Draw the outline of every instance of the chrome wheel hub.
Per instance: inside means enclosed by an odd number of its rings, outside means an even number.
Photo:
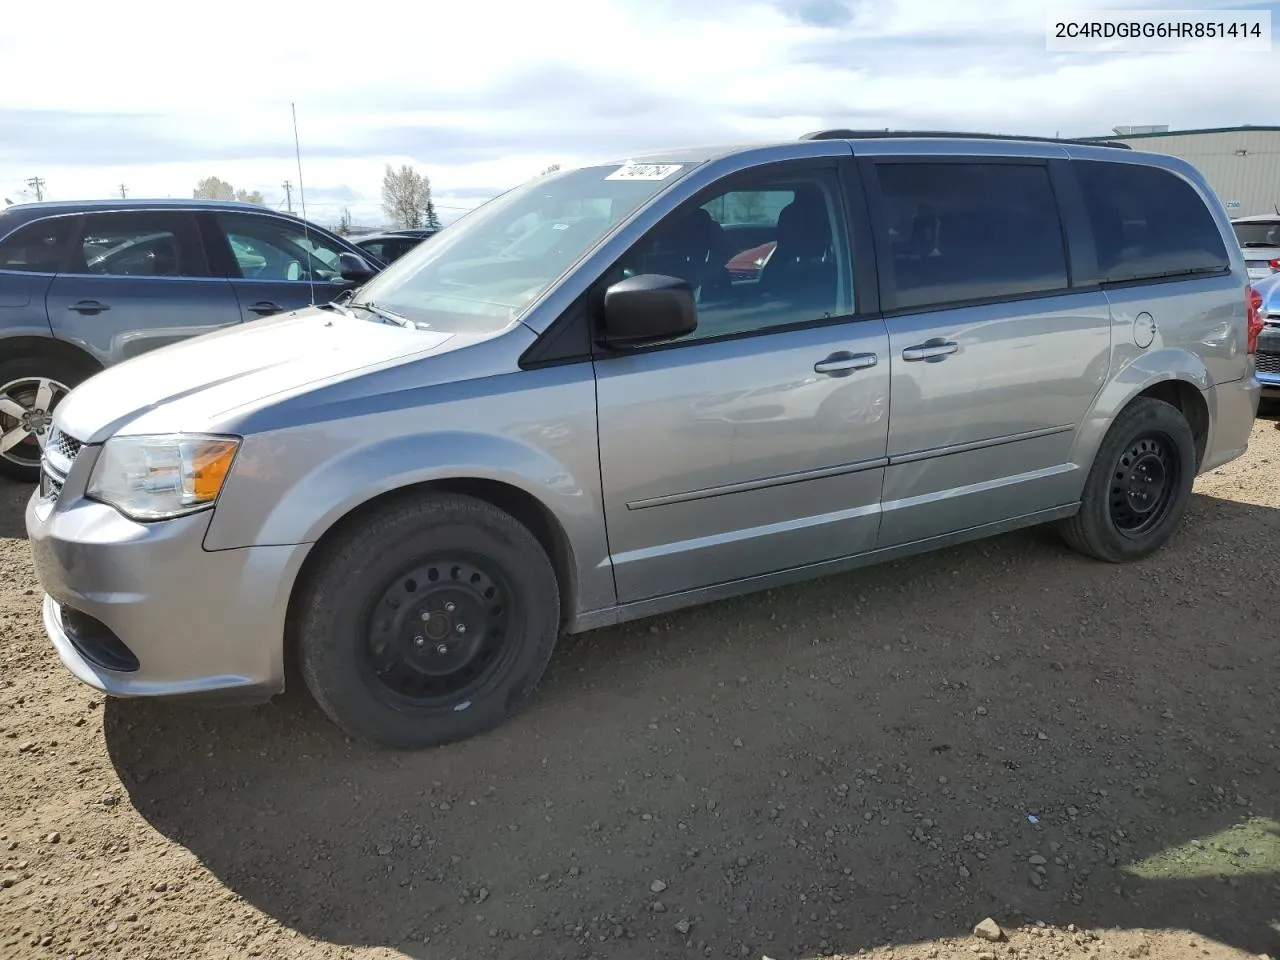
[[[0,457],[23,466],[38,466],[53,421],[53,410],[69,390],[67,386],[51,378],[30,377],[12,381],[0,387]]]

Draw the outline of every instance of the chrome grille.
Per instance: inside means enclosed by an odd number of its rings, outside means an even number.
[[[51,431],[46,446],[46,453],[50,447],[59,455],[69,463],[73,462],[81,450],[84,444],[55,427]]]
[[[64,478],[57,477],[46,464],[41,470],[39,482],[39,490],[41,499],[53,501],[58,499],[63,487]]]
[[[51,501],[57,499],[76,458],[85,446],[82,442],[66,434],[56,427],[51,427],[43,451],[39,484],[41,497]]]
[[[1280,374],[1280,354],[1264,353],[1259,352],[1256,356],[1256,370],[1260,372],[1275,374]]]

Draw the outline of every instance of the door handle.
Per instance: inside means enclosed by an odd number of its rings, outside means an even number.
[[[846,351],[839,351],[832,354],[823,360],[816,363],[813,368],[816,373],[833,376],[846,376],[857,370],[873,367],[878,363],[878,356],[873,353],[853,353]]]
[[[95,300],[82,300],[70,306],[69,310],[85,315],[95,315],[110,309],[108,305]]]
[[[958,351],[958,343],[934,339],[921,344],[905,348],[902,355],[904,360],[909,362],[920,361],[929,361],[940,360]]]
[[[260,301],[248,306],[248,310],[263,316],[281,312],[282,307],[274,302],[266,301]]]

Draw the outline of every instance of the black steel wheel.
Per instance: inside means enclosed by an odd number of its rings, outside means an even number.
[[[517,711],[534,690],[547,665],[560,628],[559,592],[554,567],[536,538],[514,518],[486,502],[455,494],[391,501],[323,540],[296,602],[299,658],[303,678],[319,705],[338,726],[352,736],[399,748],[420,748],[468,738],[496,726]]]
[[[372,604],[367,630],[368,663],[379,684],[414,704],[450,702],[483,686],[485,679],[498,670],[512,650],[518,619],[512,590],[501,573],[485,560],[465,555],[443,554],[431,557],[393,578]]]
[[[1162,433],[1148,433],[1137,437],[1116,461],[1111,487],[1110,508],[1112,521],[1119,533],[1131,538],[1140,538],[1162,522],[1174,502],[1179,486],[1181,463],[1176,446],[1170,437]]]
[[[1120,413],[1103,439],[1084,487],[1079,512],[1059,525],[1066,542],[1081,553],[1110,562],[1123,562],[1147,556],[1163,546],[1176,530],[1189,499],[1197,468],[1196,440],[1186,419],[1176,407],[1154,398],[1139,397]]]

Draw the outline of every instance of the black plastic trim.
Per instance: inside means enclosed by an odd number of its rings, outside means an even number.
[[[1126,143],[1114,142],[1104,142],[1082,139],[1065,139],[1044,137],[950,131],[909,131],[830,129],[806,133],[797,139],[804,140],[874,140],[897,139],[957,139],[1066,144],[1113,147],[1121,149],[1133,149]]]
[[[575,363],[590,362],[592,358],[590,293],[594,292],[594,288],[577,300],[552,323],[519,358],[518,365],[522,371]]]
[[[1056,200],[1063,229],[1068,259],[1068,273],[1070,286],[1075,290],[1098,289],[1099,277],[1096,249],[1092,226],[1072,160],[1055,160],[1049,162],[1051,183]]]

